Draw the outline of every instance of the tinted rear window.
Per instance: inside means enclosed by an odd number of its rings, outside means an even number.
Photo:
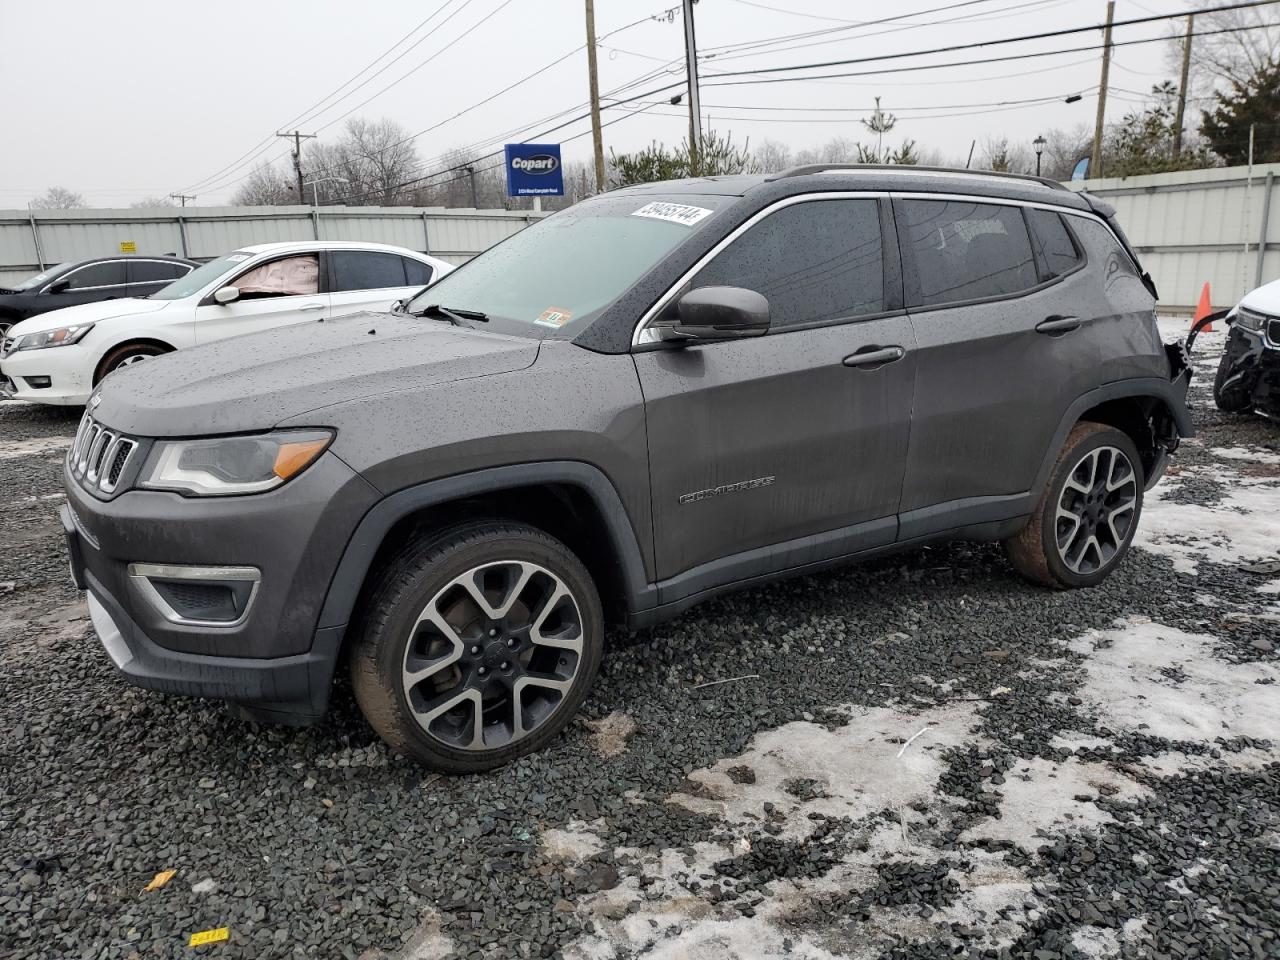
[[[405,270],[407,285],[414,286],[425,286],[431,282],[433,271],[430,265],[404,257],[403,262]]]
[[[1053,211],[1038,209],[1028,209],[1027,214],[1031,225],[1033,241],[1048,279],[1063,275],[1071,271],[1082,261],[1082,257],[1062,217]]]
[[[130,283],[167,283],[186,275],[192,269],[186,265],[162,261],[129,261],[128,266],[128,275]]]
[[[335,251],[330,254],[332,258],[335,281],[334,291],[354,291],[406,286],[404,260],[395,254],[361,251]]]
[[[979,203],[963,200],[904,200],[895,202],[904,246],[914,260],[915,271],[909,271],[908,303],[926,306],[1014,294],[1038,285],[1039,279],[1020,207]]]

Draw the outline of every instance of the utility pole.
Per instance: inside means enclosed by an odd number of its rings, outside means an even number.
[[[1103,137],[1106,101],[1108,89],[1112,34],[1115,4],[1114,0],[1108,0],[1103,49],[1100,85],[1093,148],[1089,174],[1092,179],[1102,176]]]
[[[301,140],[316,138],[316,134],[302,134],[296,130],[292,132],[276,133],[276,137],[290,138],[294,139],[294,150],[292,156],[297,182],[297,193],[299,205],[304,203],[304,189],[303,174],[301,164]]]
[[[1189,79],[1189,69],[1195,16],[1193,12],[1187,16],[1187,25],[1181,67],[1177,111],[1174,130],[1173,157],[1176,161],[1180,157],[1184,128],[1184,117],[1187,98],[1187,90]]]
[[[594,0],[585,0],[586,27],[592,128],[596,189],[597,193],[603,193],[605,188],[605,176],[600,111],[597,65],[596,38],[594,16]]]
[[[683,12],[684,20],[688,86],[689,90],[690,149],[691,173],[696,176],[699,172],[699,157],[701,145],[701,122],[698,81],[697,54],[693,8],[695,0],[683,0]]]
[[[170,193],[169,197],[180,201],[180,206],[185,208],[187,200],[194,201],[197,197],[194,195],[187,195],[179,193]]]
[[[471,194],[473,203],[473,208],[479,209],[475,168],[472,164],[464,168],[469,177]]]

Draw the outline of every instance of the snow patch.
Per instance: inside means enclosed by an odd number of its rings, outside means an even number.
[[[0,446],[0,460],[13,459],[44,454],[61,452],[69,448],[71,444],[71,438],[62,436],[42,437],[21,440],[10,440]]]
[[[717,815],[738,824],[764,819],[764,803],[771,803],[788,818],[782,836],[798,840],[813,831],[812,813],[857,819],[887,808],[899,808],[932,799],[942,768],[942,753],[949,747],[974,742],[974,705],[966,701],[917,715],[890,708],[854,708],[845,727],[833,729],[800,720],[756,736],[746,753],[690,775],[690,780],[701,787],[698,796],[677,793],[669,800],[697,813]],[[737,783],[729,771],[743,766],[752,768],[754,783]],[[812,780],[816,790],[796,796],[794,783]],[[919,733],[911,744],[905,742]]]
[[[1113,929],[1100,927],[1086,926],[1077,929],[1072,936],[1072,945],[1087,957],[1102,960],[1119,956],[1121,943],[1120,935]]]
[[[1108,726],[1175,740],[1210,742],[1219,737],[1245,736],[1260,739],[1275,738],[1280,730],[1280,699],[1273,684],[1280,682],[1280,665],[1272,663],[1231,664],[1214,657],[1214,638],[1151,622],[1129,623],[1114,630],[1092,631],[1071,642],[1071,648],[1087,657],[1084,664],[1086,679],[1078,693]]]
[[[998,788],[1003,797],[999,819],[985,820],[961,834],[961,840],[992,839],[1010,841],[1030,854],[1046,841],[1050,830],[1056,835],[1115,822],[1113,816],[1093,802],[1105,793],[1114,799],[1124,801],[1145,798],[1150,793],[1147,788],[1124,776],[1105,763],[1080,761],[1073,757],[1060,765],[1040,758],[1017,762],[1006,775],[1006,782]]]
[[[593,826],[578,820],[571,820],[565,829],[553,829],[545,831],[542,835],[542,845],[545,853],[551,858],[568,861],[583,861],[599,854],[605,849],[604,843],[593,830]]]
[[[593,746],[599,755],[606,758],[617,756],[626,750],[626,741],[635,733],[637,728],[633,719],[629,714],[619,711],[614,711],[599,720],[587,721],[586,725],[591,729]]]

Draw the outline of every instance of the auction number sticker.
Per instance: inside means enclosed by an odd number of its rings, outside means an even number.
[[[534,321],[535,324],[541,325],[557,329],[565,325],[571,318],[572,314],[570,311],[558,308],[549,308],[541,313]]]
[[[692,226],[710,214],[712,210],[695,206],[666,202],[652,202],[635,211],[632,215],[658,219],[688,226]]]

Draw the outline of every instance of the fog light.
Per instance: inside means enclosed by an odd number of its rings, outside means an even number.
[[[37,376],[33,377],[23,377],[29,387],[33,389],[46,389],[51,387],[51,377],[47,376]]]
[[[230,627],[243,623],[255,598],[261,573],[254,567],[206,567],[142,564],[134,563],[128,567],[129,576],[143,599],[166,620],[179,624]]]

